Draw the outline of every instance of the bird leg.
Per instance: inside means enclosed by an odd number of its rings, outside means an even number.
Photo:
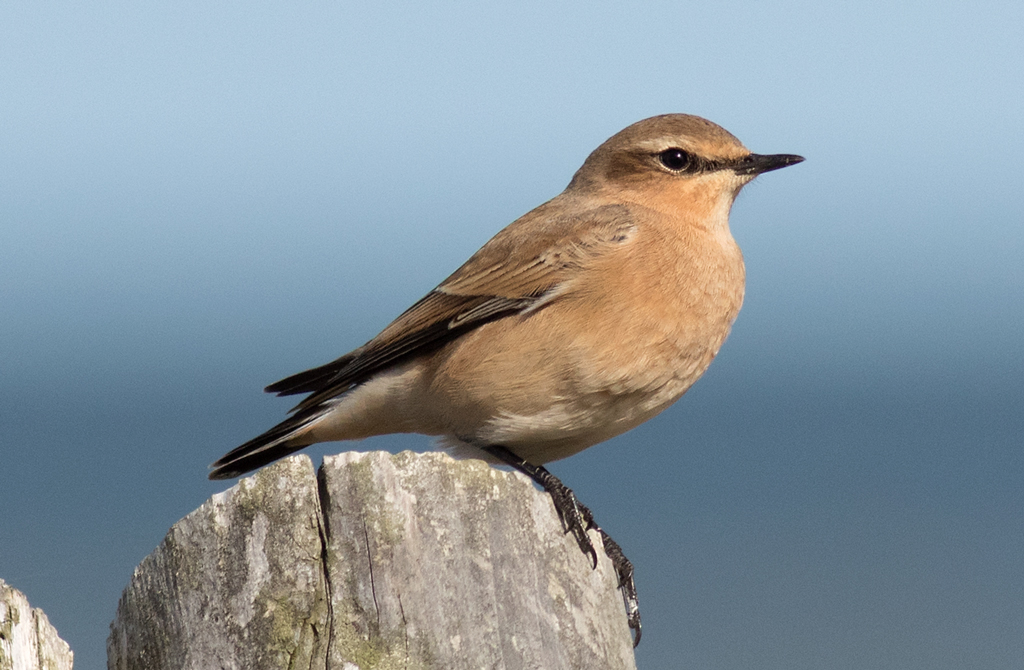
[[[605,553],[611,561],[618,577],[618,585],[622,592],[629,627],[634,633],[634,647],[638,646],[641,635],[641,623],[637,593],[633,577],[634,571],[633,565],[625,556],[619,544],[596,524],[592,511],[580,502],[575,493],[544,467],[531,464],[504,447],[496,445],[481,446],[484,451],[529,477],[551,495],[565,532],[571,532],[582,552],[591,559],[592,567],[596,568],[597,562],[596,551],[587,533],[592,528],[601,535]]]

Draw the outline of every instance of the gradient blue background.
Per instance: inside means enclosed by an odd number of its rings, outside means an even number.
[[[731,221],[748,263],[748,299],[729,341],[707,375],[679,404],[641,428],[552,467],[588,503],[635,563],[646,631],[637,655],[640,668],[863,669],[1019,668],[1024,666],[1024,268],[1024,45],[1024,4],[1013,2],[518,3],[200,3],[18,2],[0,4],[0,574],[44,610],[76,652],[77,668],[103,668],[108,624],[134,566],[158,544],[170,525],[227,485],[205,480],[207,463],[280,419],[291,403],[262,395],[262,385],[358,346],[443,278],[505,224],[560,191],[589,152],[621,127],[652,114],[689,111],[719,122],[759,153],[802,153],[805,164],[762,177],[741,194]],[[400,437],[309,450],[424,448],[427,438]]]

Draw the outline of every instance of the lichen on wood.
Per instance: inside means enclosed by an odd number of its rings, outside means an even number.
[[[316,476],[307,456],[294,456],[266,468],[215,497],[174,526],[160,547],[141,563],[121,600],[108,643],[110,669],[211,668],[473,669],[487,668],[635,668],[631,639],[613,569],[600,550],[597,570],[563,531],[550,499],[521,475],[493,469],[480,461],[455,461],[442,453],[346,453],[327,458]]]

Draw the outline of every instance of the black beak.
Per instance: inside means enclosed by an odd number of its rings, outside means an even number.
[[[790,166],[804,161],[803,156],[784,154],[768,155],[750,154],[731,165],[737,175],[756,175]]]

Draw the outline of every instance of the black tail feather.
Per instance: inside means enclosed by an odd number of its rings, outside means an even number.
[[[211,465],[210,480],[217,480],[234,478],[277,460],[308,446],[311,442],[301,440],[301,437],[289,438],[318,417],[320,412],[313,411],[294,416],[278,424],[269,430],[230,451]]]
[[[218,466],[219,461],[213,465],[213,469],[209,474],[209,480],[220,480],[236,478],[287,456],[308,446],[304,444],[285,443],[260,452],[242,456]]]
[[[344,368],[349,364],[357,350],[322,366],[300,372],[280,380],[265,387],[264,391],[282,396],[293,395],[317,391],[322,388]]]

